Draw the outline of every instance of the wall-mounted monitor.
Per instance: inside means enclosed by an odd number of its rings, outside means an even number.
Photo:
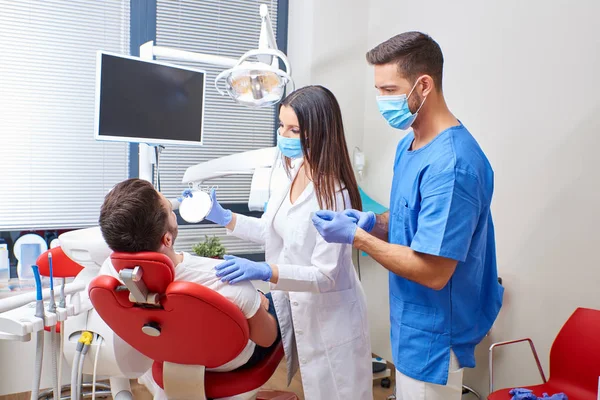
[[[202,145],[203,129],[206,73],[200,70],[154,61],[99,51],[97,57],[95,128],[95,140],[132,142],[152,144]]]

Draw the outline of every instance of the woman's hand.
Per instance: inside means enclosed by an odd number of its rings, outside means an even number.
[[[343,210],[343,214],[352,218],[356,219],[358,227],[370,233],[375,225],[376,221],[376,216],[372,211],[367,212],[363,212],[358,210],[352,209]]]
[[[216,192],[213,187],[210,194],[212,202],[212,206],[210,211],[205,218],[206,219],[221,226],[225,226],[229,225],[233,218],[233,214],[229,209],[224,209],[218,202],[216,198]]]
[[[265,262],[256,262],[234,256],[226,255],[224,257],[225,261],[215,267],[217,277],[221,278],[221,281],[233,284],[244,281],[251,280],[260,280],[267,281],[271,279],[273,272],[270,265]]]

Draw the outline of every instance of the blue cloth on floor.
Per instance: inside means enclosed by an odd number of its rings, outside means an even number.
[[[550,396],[546,393],[543,393],[543,397],[537,397],[531,390],[522,388],[515,388],[511,390],[510,389],[509,394],[513,396],[510,400],[569,400],[565,393],[560,393]]]

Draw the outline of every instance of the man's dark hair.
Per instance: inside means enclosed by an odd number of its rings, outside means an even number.
[[[106,196],[100,212],[99,222],[102,234],[107,244],[113,251],[126,252],[157,251],[160,247],[162,238],[167,230],[169,211],[162,205],[160,195],[148,181],[135,178],[121,182],[114,187]]]
[[[442,89],[443,61],[443,55],[440,46],[429,36],[420,32],[407,32],[395,36],[380,44],[368,52],[366,56],[368,63],[372,65],[380,65],[392,63],[397,63],[400,73],[410,81],[414,81],[421,75],[426,74],[432,77],[438,90]]]

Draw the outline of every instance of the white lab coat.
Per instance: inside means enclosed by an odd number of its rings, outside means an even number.
[[[264,245],[266,261],[279,266],[279,279],[277,284],[271,284],[272,295],[281,330],[286,357],[289,384],[299,366],[306,400],[372,400],[372,358],[365,296],[352,262],[352,247],[348,245],[329,244],[318,234],[311,221],[312,212],[320,210],[313,185],[310,184],[291,207],[288,214],[289,227],[283,240],[274,230],[273,220],[285,197],[289,195],[290,185],[272,197],[262,218],[255,218],[239,215],[232,234],[243,239],[253,241]],[[342,199],[346,200],[346,207],[350,207],[350,201],[346,190],[338,194],[338,210],[344,209]]]

